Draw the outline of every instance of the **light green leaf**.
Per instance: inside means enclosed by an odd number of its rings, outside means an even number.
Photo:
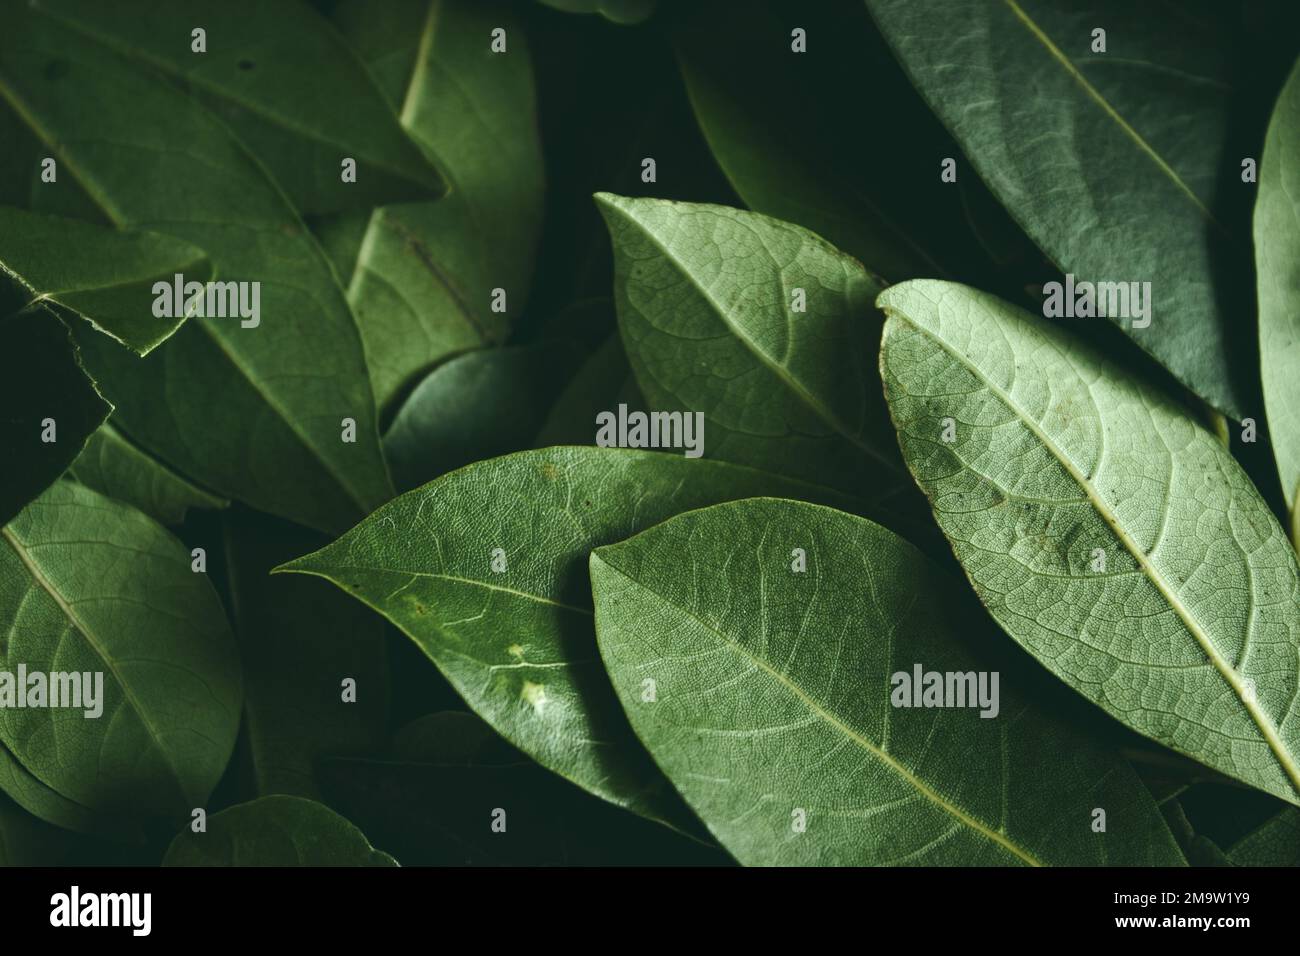
[[[178,819],[204,802],[226,767],[238,730],[241,687],[238,652],[219,600],[205,575],[191,570],[191,555],[181,543],[144,514],[71,482],[58,482],[0,531],[0,656],[7,672],[100,674],[102,678],[81,678],[87,694],[102,681],[102,697],[79,706],[48,707],[0,707],[0,748],[11,765],[0,783],[26,809],[61,826],[73,825],[65,811],[90,817],[156,814]]]
[[[0,401],[0,524],[6,523],[56,480],[79,455],[89,438],[113,410],[84,371],[70,332],[60,319],[45,308],[22,310],[23,297],[14,284],[0,275]]]
[[[625,449],[562,447],[520,453],[468,466],[393,500],[327,548],[289,563],[280,569],[323,576],[391,620],[429,656],[467,702],[496,731],[542,765],[606,800],[682,828],[693,824],[635,739],[604,675],[597,654],[585,562],[591,549],[623,538],[683,510],[755,494],[783,494],[854,507],[854,501],[819,487],[730,464]]]
[[[964,569],[993,615],[1014,639],[1077,691],[1138,732],[1275,796],[1300,804],[1300,714],[1296,709],[1300,656],[1300,584],[1295,557],[1278,522],[1228,451],[1181,406],[1050,324],[984,293],[949,283],[922,280],[891,287],[878,300],[887,315],[880,366],[903,453]]]
[[[521,346],[481,349],[451,359],[428,374],[405,401],[384,438],[384,449],[397,486],[405,491],[464,465],[530,447],[548,409],[577,359],[570,343],[544,342]]]
[[[1296,63],[1274,109],[1259,167],[1259,193],[1255,209],[1254,230],[1259,308],[1260,344],[1265,406],[1268,417],[1270,437],[1288,507],[1297,511],[1297,494],[1300,489],[1300,60]]]
[[[717,839],[745,865],[1177,865],[1183,861],[1149,793],[1124,761],[1023,699],[1015,686],[979,670],[982,662],[961,643],[973,620],[954,596],[961,588],[903,539],[868,521],[806,503],[770,499],[738,501],[684,514],[591,555],[599,648],[618,696],[642,742]],[[897,708],[900,672],[910,679],[917,665],[925,671],[968,674],[984,682],[983,707]],[[805,549],[807,570],[795,572],[789,555],[795,546]],[[1094,832],[1094,808],[1106,809],[1106,832]]]
[[[399,865],[391,856],[372,847],[360,830],[324,805],[305,798],[286,795],[273,795],[229,808],[213,815],[207,822],[207,832],[194,834],[188,827],[176,836],[161,864],[167,866],[295,867],[371,866],[388,867]]]
[[[296,207],[306,213],[321,213],[438,196],[446,189],[441,179],[405,134],[370,74],[324,18],[301,0],[284,0],[272,5],[242,0],[191,0],[183,5],[164,0],[143,0],[127,15],[96,0],[38,0],[31,5],[37,12],[113,49],[117,54],[157,71],[196,98],[225,122],[269,170]],[[355,182],[344,182],[342,162],[347,158],[356,161]],[[205,29],[206,52],[194,52],[193,29]]]
[[[102,335],[80,335],[86,366],[117,409],[115,422],[151,453],[217,491],[305,524],[331,530],[345,527],[392,494],[380,452],[373,402],[359,336],[333,271],[279,188],[226,125],[157,74],[21,3],[0,7],[0,127],[27,131],[12,146],[36,170],[41,156],[53,156],[62,172],[35,192],[46,208],[171,235],[205,249],[221,282],[260,282],[260,323],[250,328],[239,318],[193,318],[142,362]],[[341,441],[344,418],[356,421],[356,443]]]
[[[806,230],[757,214],[718,206],[620,197],[602,192],[596,199],[609,227],[615,251],[615,292],[623,343],[640,387],[652,410],[704,412],[704,454],[849,489],[882,494],[906,482],[879,388],[867,359],[878,345],[881,320],[872,303],[883,284],[854,261]],[[802,298],[806,311],[797,311],[796,298]]]
[[[542,213],[543,166],[536,124],[532,64],[525,34],[517,17],[503,4],[481,0],[405,0],[375,17],[372,3],[346,3],[334,16],[365,58],[388,78],[404,72],[400,112],[402,125],[448,178],[449,195],[439,202],[385,207],[373,214],[350,279],[348,294],[364,339],[377,401],[383,409],[418,376],[454,353],[502,342],[527,301]],[[506,30],[506,53],[492,52],[492,30]],[[493,308],[497,289],[504,290],[503,308]]]
[[[224,535],[232,615],[244,662],[244,736],[248,744],[253,781],[257,795],[280,793],[319,798],[313,763],[322,756],[372,753],[384,742],[389,699],[385,622],[322,581],[295,576],[270,576],[273,566],[324,543],[320,535],[263,516],[234,511],[225,516]],[[353,681],[351,699],[345,699],[344,681]]]
[[[1233,845],[1227,852],[1229,862],[1239,866],[1300,866],[1300,810],[1288,808],[1270,819]]]
[[[184,321],[184,316],[156,316],[151,306],[155,280],[170,282],[178,271],[197,281],[204,281],[212,275],[204,253],[193,245],[156,233],[112,230],[78,220],[36,214],[0,205],[0,273],[6,273],[24,289],[29,304],[40,302],[69,311],[143,356],[161,343]]]
[[[1060,271],[1090,282],[1150,282],[1150,325],[1144,329],[1122,315],[1109,318],[1191,390],[1236,420],[1248,415],[1256,400],[1254,376],[1232,339],[1240,324],[1240,306],[1221,294],[1223,285],[1247,276],[1245,245],[1226,231],[1233,202],[1245,202],[1246,190],[1220,187],[1224,167],[1237,165],[1239,152],[1228,153],[1231,47],[1225,42],[1236,14],[1230,5],[1200,1],[1176,19],[1158,8],[1120,0],[1096,0],[1080,7],[1046,0],[867,0],[867,6],[915,85],[961,145],[973,169],[958,161],[958,178],[978,174]],[[1094,28],[1106,30],[1107,52],[1092,52]]]
[[[139,509],[163,524],[176,525],[184,521],[189,508],[220,510],[230,502],[197,486],[138,448],[108,421],[90,436],[85,448],[69,468],[68,474],[80,484]]]

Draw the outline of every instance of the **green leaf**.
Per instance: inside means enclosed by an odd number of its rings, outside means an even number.
[[[57,865],[63,861],[68,849],[68,835],[21,810],[6,797],[0,795],[0,867],[21,867]]]
[[[986,276],[989,264],[967,224],[962,194],[937,182],[939,157],[957,155],[955,145],[912,88],[859,3],[806,4],[795,0],[733,0],[689,5],[671,33],[692,108],[713,155],[738,194],[752,210],[811,229],[876,272],[894,280],[976,267]],[[791,50],[793,27],[805,30],[808,51],[797,54]],[[845,115],[849,102],[862,116]],[[984,191],[971,178],[970,188]]]
[[[229,808],[213,815],[207,822],[207,832],[195,833],[187,828],[175,837],[162,862],[163,866],[297,867],[370,866],[389,867],[399,865],[391,856],[373,848],[363,833],[348,821],[320,803],[299,796],[273,795]]]
[[[1274,109],[1259,167],[1259,193],[1255,209],[1254,230],[1259,308],[1260,344],[1265,406],[1268,416],[1270,437],[1287,504],[1295,512],[1300,484],[1300,160],[1300,60],[1296,63]]]
[[[381,409],[439,361],[458,352],[501,343],[527,301],[542,214],[543,168],[536,124],[532,62],[522,24],[505,6],[480,0],[408,0],[375,17],[371,3],[345,4],[335,17],[366,59],[392,75],[398,62],[406,64],[401,123],[447,177],[450,194],[440,202],[386,207],[373,213],[347,292],[365,342],[376,396]],[[494,28],[506,30],[506,53],[494,53],[490,46]],[[493,308],[497,289],[504,290],[504,309]]]
[[[1295,557],[1280,526],[1235,459],[1185,409],[1059,329],[987,294],[953,284],[924,280],[891,287],[877,300],[887,314],[880,366],[903,454],[980,597],[1004,629],[1052,672],[1129,727],[1230,776],[1292,802],[1300,802],[1300,717],[1295,708],[1300,670],[1300,584]]]
[[[212,276],[204,253],[193,245],[156,233],[112,230],[78,220],[36,214],[0,205],[0,273],[6,273],[25,290],[28,305],[39,302],[69,311],[143,356],[175,332],[185,317],[156,316],[149,306],[154,297],[151,290],[156,280],[170,282],[178,271],[200,282]]]
[[[616,409],[621,402],[632,408],[646,408],[646,402],[639,392],[619,336],[614,333],[592,353],[554,401],[534,441],[536,447],[570,444],[593,444],[598,430],[597,417],[600,412]]]
[[[384,450],[399,489],[408,490],[464,465],[530,447],[549,407],[576,361],[571,344],[546,342],[522,346],[482,349],[453,358],[427,375],[407,399],[384,437]]]
[[[244,0],[197,0],[181,5],[162,0],[146,0],[127,17],[96,0],[40,0],[32,5],[39,13],[105,45],[123,57],[157,71],[201,102],[234,131],[267,168],[295,205],[305,213],[314,214],[438,196],[446,189],[441,179],[402,130],[393,111],[368,72],[325,19],[300,0],[287,0],[272,6]],[[194,52],[192,30],[205,29],[206,52]],[[343,159],[356,161],[355,182],[343,181]]]
[[[64,322],[45,308],[17,312],[22,302],[14,286],[0,276],[0,394],[0,460],[4,478],[0,482],[0,524],[6,523],[61,475],[80,453],[89,438],[113,411],[83,369],[76,347]],[[52,420],[54,441],[42,440]]]
[[[1181,801],[1175,796],[1161,803],[1161,809],[1168,825],[1191,866],[1230,866],[1231,864],[1221,849],[1211,840],[1197,832],[1187,815]]]
[[[69,825],[61,809],[55,817],[50,804],[93,817],[155,813],[178,819],[204,802],[226,767],[238,730],[241,687],[238,652],[218,597],[204,574],[191,571],[191,555],[179,541],[142,513],[71,482],[58,482],[0,531],[0,657],[7,672],[101,674],[103,696],[81,707],[53,706],[0,708],[0,748],[17,766],[0,776],[0,784],[26,809],[59,825]],[[13,776],[29,778],[21,785],[10,785]],[[31,794],[42,788],[48,793],[39,801]]]
[[[545,5],[564,12],[586,14],[598,13],[613,23],[624,25],[638,24],[650,18],[655,10],[658,0],[539,0]]]
[[[867,0],[867,6],[916,86],[961,145],[974,170],[958,162],[958,178],[978,174],[1059,270],[1090,282],[1150,282],[1150,327],[1136,327],[1124,316],[1110,319],[1194,392],[1236,420],[1254,406],[1254,370],[1245,367],[1232,336],[1241,308],[1220,294],[1221,281],[1242,275],[1246,249],[1226,231],[1232,198],[1245,195],[1241,188],[1218,188],[1225,165],[1236,166],[1238,153],[1227,154],[1231,59],[1223,41],[1234,13],[1229,5],[1197,3],[1195,12],[1172,21],[1164,12],[1119,0],[1095,0],[1084,9],[1040,0],[951,0],[922,4],[901,0]],[[1091,53],[1092,30],[1106,29],[1108,52]]]
[[[1236,843],[1226,852],[1230,863],[1240,866],[1300,866],[1300,811],[1293,808],[1288,808],[1270,819]]]
[[[854,507],[853,501],[826,489],[735,465],[625,449],[567,447],[524,452],[471,465],[393,500],[327,548],[289,563],[279,569],[323,576],[391,620],[429,656],[470,706],[502,736],[545,767],[612,803],[683,828],[693,825],[669,787],[636,742],[605,677],[597,655],[585,561],[592,548],[621,539],[681,511],[755,494],[784,494]]]
[[[319,773],[330,802],[362,826],[377,844],[391,849],[407,865],[563,865],[570,866],[726,864],[725,854],[615,807],[576,788],[527,759],[503,741],[481,719],[465,712],[442,712],[423,716],[400,730],[387,757],[366,759],[325,759]],[[496,809],[504,812],[505,835],[492,829]]]
[[[31,142],[14,141],[34,171],[42,155],[55,157],[60,171],[57,182],[42,185],[36,193],[43,203],[122,226],[160,231],[205,249],[221,282],[260,282],[260,325],[245,328],[239,318],[194,318],[142,362],[102,335],[80,335],[86,367],[117,409],[116,422],[152,454],[217,491],[308,525],[333,530],[343,528],[392,494],[383,463],[361,342],[334,272],[277,185],[222,122],[148,69],[21,3],[0,7],[0,128],[17,125],[29,132]],[[356,420],[357,442],[341,442],[342,419]]]
[[[68,474],[80,484],[139,509],[165,525],[177,525],[183,522],[189,508],[218,510],[227,507],[228,501],[197,486],[138,448],[108,421],[89,437],[85,448],[69,468]]]
[[[388,711],[388,680],[384,621],[322,582],[295,576],[270,576],[270,570],[279,563],[324,543],[319,535],[261,516],[235,511],[226,516],[224,528],[232,613],[244,663],[244,732],[250,751],[254,786],[258,795],[282,793],[319,798],[312,764],[319,756],[371,753],[384,741]],[[344,699],[344,680],[353,680],[354,700]]]
[[[961,642],[972,621],[957,599],[961,587],[904,540],[868,521],[807,503],[768,499],[739,501],[680,515],[623,542],[596,550],[590,561],[600,652],[622,704],[642,742],[719,841],[744,865],[1069,865],[1180,864],[1182,859],[1150,795],[1128,765],[1058,719],[1024,702],[1014,684],[985,676],[984,708],[896,708],[900,672],[910,678],[915,669],[978,676],[981,662]],[[807,569],[794,571],[791,549],[804,548]],[[1093,832],[1094,808],[1106,810],[1106,831]]]
[[[857,491],[867,486],[876,495],[902,486],[905,478],[878,386],[867,360],[878,344],[881,321],[871,302],[883,285],[854,261],[806,230],[757,214],[718,206],[620,197],[602,192],[596,198],[609,227],[615,251],[615,293],[623,342],[639,386],[652,409],[704,412],[704,454]],[[800,292],[806,300],[806,312],[791,311]]]

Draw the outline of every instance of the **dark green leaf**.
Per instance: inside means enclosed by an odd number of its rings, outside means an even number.
[[[389,76],[397,74],[397,63],[406,64],[400,121],[447,177],[451,193],[440,202],[386,207],[374,213],[350,278],[349,297],[365,342],[377,401],[382,409],[417,376],[453,353],[500,343],[527,301],[542,210],[543,171],[536,125],[531,55],[521,24],[503,4],[481,0],[410,1],[385,8],[385,16],[376,18],[371,4],[347,4],[335,15],[361,51]],[[506,30],[506,53],[492,52],[492,31]],[[497,290],[504,290],[503,308],[493,308]]]
[[[6,523],[61,475],[80,454],[89,436],[105,421],[112,410],[85,373],[68,330],[59,318],[42,307],[29,311],[10,311],[22,305],[16,289],[0,276],[0,467],[0,524]],[[54,422],[53,441],[43,441],[50,421]]]
[[[641,741],[721,844],[745,865],[1177,865],[1183,860],[1149,793],[1124,761],[1023,699],[1014,683],[994,680],[961,641],[971,619],[952,598],[957,585],[907,542],[869,521],[806,503],[768,499],[734,502],[683,514],[591,556],[599,647],[617,694]],[[979,705],[935,708],[898,707],[899,673],[911,678],[916,669],[983,680]],[[794,547],[805,550],[805,570],[797,572],[790,558]],[[1093,830],[1098,807],[1105,811],[1105,832]]]
[[[170,285],[177,271],[197,281],[205,281],[212,275],[204,253],[190,244],[156,233],[112,230],[77,220],[36,214],[0,205],[0,274],[6,273],[23,288],[28,305],[39,302],[69,311],[143,356],[168,338],[184,320],[184,316],[156,316],[151,306],[155,280],[164,280]]]
[[[226,517],[225,534],[230,593],[234,622],[244,661],[244,732],[250,752],[256,794],[284,793],[316,798],[318,794],[312,762],[321,755],[346,755],[373,752],[385,738],[388,707],[388,685],[384,621],[322,582],[295,576],[269,576],[272,567],[323,543],[320,536],[262,516],[234,511]],[[344,680],[351,680],[354,700],[344,700]]]
[[[538,447],[568,444],[593,444],[597,431],[597,417],[600,412],[614,410],[621,403],[633,408],[646,408],[645,400],[639,393],[619,336],[615,333],[594,351],[561,392],[552,405],[533,443]]]
[[[229,808],[213,815],[207,822],[206,832],[196,833],[188,829],[176,836],[161,864],[166,866],[296,867],[371,866],[389,867],[399,865],[392,857],[372,847],[363,833],[348,821],[320,803],[296,796],[273,795]]]
[[[116,422],[147,450],[205,485],[268,511],[332,531],[345,526],[392,494],[382,459],[361,342],[332,269],[275,182],[220,121],[174,86],[161,82],[151,70],[22,3],[0,7],[0,129],[15,123],[54,142],[28,142],[24,159],[36,171],[41,156],[54,156],[62,173],[35,193],[44,202],[79,207],[83,216],[167,233],[205,249],[222,282],[260,282],[260,325],[245,328],[238,318],[193,318],[142,363],[103,335],[80,335],[86,365],[117,409]],[[341,442],[343,418],[356,421],[356,443]]]
[[[176,525],[182,523],[189,508],[224,509],[230,502],[193,484],[138,448],[108,421],[90,436],[85,448],[69,468],[69,475],[79,483],[109,497],[115,498],[144,512],[163,524]]]
[[[241,688],[238,652],[218,597],[204,574],[191,571],[191,554],[170,534],[142,513],[71,482],[58,482],[0,531],[0,659],[9,673],[80,673],[98,689],[100,681],[86,675],[102,674],[102,695],[80,707],[53,707],[52,688],[45,707],[0,707],[0,741],[8,766],[0,785],[32,813],[63,826],[70,826],[69,813],[79,818],[154,813],[178,819],[205,801],[227,765],[238,729]]]
[[[128,15],[97,0],[40,0],[30,5],[39,12],[161,74],[200,101],[231,128],[269,170],[297,208],[313,214],[437,196],[445,190],[442,180],[404,133],[392,109],[369,75],[325,19],[299,0],[286,0],[270,5],[250,0],[189,0],[183,5],[164,0],[139,0]],[[356,182],[343,181],[342,160],[356,160]],[[192,30],[205,29],[206,52],[194,52]]]
[[[1236,843],[1227,851],[1228,861],[1239,866],[1300,866],[1300,811],[1289,807],[1269,820]]]
[[[530,447],[549,407],[575,363],[574,348],[567,343],[548,343],[480,350],[455,357],[428,374],[407,399],[384,437],[384,448],[397,486],[405,491],[466,464]]]
[[[1198,395],[1237,420],[1250,413],[1256,387],[1232,333],[1240,324],[1240,301],[1229,301],[1219,280],[1240,278],[1247,250],[1225,230],[1225,204],[1244,201],[1245,190],[1219,189],[1225,166],[1236,166],[1237,153],[1227,153],[1231,71],[1225,44],[1233,5],[1197,2],[1183,17],[1125,0],[1098,0],[1074,6],[1050,0],[945,0],[921,4],[903,0],[866,0],[870,11],[918,89],[962,146],[975,170],[957,169],[959,178],[977,173],[1060,270],[1090,282],[1150,282],[1150,326],[1143,329],[1121,315],[1110,319]],[[1106,29],[1107,52],[1091,53],[1094,28]],[[939,189],[937,157],[934,188]]]
[[[539,0],[546,5],[563,12],[586,14],[599,13],[611,22],[627,25],[641,23],[653,15],[658,0]]]

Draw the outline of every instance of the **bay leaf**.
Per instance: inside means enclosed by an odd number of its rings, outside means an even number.
[[[1182,406],[1143,381],[1128,378],[1110,360],[1043,320],[973,288],[921,279],[889,288],[877,301],[888,315],[879,364],[903,453],[963,568],[990,612],[1017,642],[1066,683],[1135,731],[1237,779],[1293,803],[1300,803],[1300,720],[1295,709],[1300,678],[1300,573],[1285,534],[1248,477],[1222,444]]]
[[[0,708],[0,749],[16,766],[0,776],[0,783],[26,809],[59,825],[69,825],[63,810],[90,818],[114,815],[186,817],[192,807],[202,806],[226,767],[238,730],[241,686],[238,652],[216,592],[204,574],[191,571],[191,555],[181,543],[144,514],[76,484],[59,481],[0,531],[0,624],[3,670],[12,673],[81,673],[86,695],[102,686],[102,695],[81,707],[53,706],[54,683],[50,684],[45,706]],[[39,799],[31,795],[43,788],[50,791]],[[16,690],[31,698],[28,686]]]
[[[408,490],[464,465],[531,447],[544,416],[576,361],[572,344],[560,342],[541,342],[527,345],[479,349],[450,359],[430,372],[407,398],[384,437],[383,447],[398,489]]]
[[[371,846],[363,833],[347,820],[320,803],[301,797],[277,794],[234,806],[214,814],[208,819],[206,832],[194,833],[188,827],[175,837],[162,862],[164,866],[298,867],[370,866],[390,867],[399,865],[395,859]]]
[[[358,823],[377,844],[389,849],[407,865],[624,866],[727,864],[725,854],[622,810],[575,787],[522,756],[472,713],[441,711],[418,719],[397,732],[390,755],[367,758],[332,758],[321,761],[319,776],[332,804]],[[503,833],[493,830],[494,821],[505,826]]]
[[[224,516],[223,531],[232,617],[244,664],[244,736],[249,752],[253,787],[258,796],[280,793],[320,799],[313,763],[321,756],[363,754],[376,752],[386,739],[389,697],[385,622],[324,582],[299,576],[270,576],[272,567],[326,542],[320,535],[262,515],[236,510]]]
[[[41,215],[0,205],[0,273],[6,273],[22,287],[30,305],[39,302],[71,313],[143,356],[160,344],[184,321],[184,315],[158,317],[149,305],[154,297],[151,290],[156,280],[170,282],[178,271],[202,282],[212,276],[205,254],[195,246],[161,234],[136,231],[116,231],[74,219]]]
[[[268,5],[251,0],[197,0],[181,5],[162,0],[141,0],[128,17],[96,0],[38,0],[30,5],[38,13],[108,46],[121,55],[157,71],[212,110],[266,166],[299,211],[310,214],[368,208],[377,204],[437,197],[445,191],[445,183],[407,136],[366,68],[351,53],[328,20],[299,0]],[[343,179],[343,160],[355,161],[355,181]],[[203,52],[195,52],[193,30],[205,30]]]
[[[164,525],[180,525],[191,508],[218,510],[227,507],[228,501],[192,483],[137,447],[108,421],[91,434],[84,449],[68,469],[68,475],[84,486],[137,508]]]
[[[656,8],[657,0],[539,0],[545,5],[567,13],[591,14],[598,13],[613,23],[624,25],[640,24],[652,16]]]
[[[479,0],[408,0],[385,7],[385,17],[375,17],[370,3],[344,3],[333,16],[361,53],[383,70],[388,82],[405,72],[400,111],[401,124],[446,177],[450,193],[438,202],[386,206],[373,213],[351,275],[347,293],[365,341],[376,398],[383,409],[438,362],[462,351],[502,343],[527,300],[542,217],[543,169],[537,126],[532,62],[523,25],[506,4]],[[492,51],[492,32],[505,30],[506,53]]]
[[[55,140],[53,145],[36,144],[24,160],[37,170],[41,155],[56,157],[63,175],[36,191],[45,203],[81,208],[86,219],[105,218],[115,225],[163,232],[204,249],[222,283],[259,283],[260,323],[246,328],[239,317],[193,318],[142,362],[103,335],[80,335],[84,360],[103,392],[117,408],[115,423],[160,460],[223,494],[314,527],[337,531],[392,494],[382,457],[362,345],[334,272],[281,190],[223,122],[149,69],[24,4],[0,7],[0,115]],[[341,441],[344,418],[356,422],[356,442]]]
[[[519,453],[471,465],[396,498],[328,547],[288,563],[278,570],[323,576],[391,621],[424,651],[475,712],[508,741],[548,769],[608,801],[685,830],[694,823],[636,741],[606,679],[597,654],[585,562],[593,547],[616,541],[679,512],[729,499],[775,493],[861,508],[862,503],[817,486],[726,463],[628,449],[559,447]]]
[[[1300,866],[1300,810],[1288,808],[1268,820],[1229,848],[1226,855],[1231,863],[1238,866]]]
[[[974,170],[958,168],[958,177],[978,175],[1060,271],[1090,282],[1149,282],[1149,319],[1116,315],[1107,317],[1195,393],[1236,420],[1248,415],[1256,400],[1253,363],[1234,333],[1240,309],[1230,290],[1249,273],[1245,243],[1232,232],[1233,204],[1244,203],[1244,190],[1219,187],[1238,160],[1229,132],[1233,71],[1231,5],[1195,1],[1178,17],[1124,0],[1094,0],[1078,6],[1047,0],[949,0],[921,5],[904,0],[866,0],[870,12],[920,93],[961,145]],[[1105,33],[1106,52],[1092,52],[1098,27]]]
[[[704,454],[874,495],[904,488],[906,477],[868,358],[878,345],[882,320],[871,304],[884,283],[809,231],[754,213],[724,207],[598,194],[596,198],[608,225],[615,250],[615,295],[623,344],[649,410],[704,413]]]
[[[1271,442],[1286,501],[1296,522],[1297,494],[1300,490],[1300,164],[1300,60],[1278,97],[1260,162],[1254,229],[1263,389]],[[1300,548],[1300,535],[1294,539]]]
[[[968,225],[963,193],[938,183],[938,160],[961,153],[904,76],[859,0],[832,0],[812,5],[795,0],[724,0],[686,5],[672,25],[673,42],[694,113],[716,160],[749,209],[810,229],[863,263],[869,270],[892,279],[973,273],[987,280],[991,264]],[[804,52],[792,51],[795,29],[803,30]],[[986,192],[973,176],[961,188]],[[795,129],[775,117],[797,118]]]
[[[973,619],[953,597],[958,585],[903,539],[871,522],[814,504],[752,498],[681,514],[630,539],[595,550],[590,561],[599,649],[620,701],[641,741],[719,842],[745,865],[1179,865],[1183,860],[1149,793],[1124,760],[1026,700],[1013,682],[995,680],[961,638]],[[944,707],[916,707],[900,681],[920,670],[982,682],[980,692],[946,678],[958,690]],[[804,549],[803,571],[790,559],[793,548]],[[1105,832],[1094,832],[1097,808],[1104,811]]]
[[[113,410],[84,371],[75,343],[63,321],[43,307],[25,311],[17,287],[0,276],[0,409],[0,459],[3,463],[3,474],[0,478],[0,524],[6,523],[61,475],[79,455],[89,438]]]

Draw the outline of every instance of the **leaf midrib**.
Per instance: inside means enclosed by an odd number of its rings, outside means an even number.
[[[1143,550],[1132,538],[1092,483],[1082,474],[1071,460],[1027,413],[968,359],[935,332],[914,322],[904,314],[886,306],[885,313],[904,322],[935,343],[966,369],[1017,417],[1055,458],[1087,496],[1095,510],[1138,564],[1147,579],[1155,586],[1214,667],[1228,684],[1257,726],[1296,793],[1300,795],[1300,770],[1267,714],[1249,700],[1235,670],[1227,662]]]
[[[109,670],[137,717],[141,721],[171,774],[179,792],[186,799],[189,794],[171,753],[162,743],[162,737],[129,683],[123,679],[113,657],[108,654],[92,630],[79,618],[74,609],[48,579],[40,568],[26,552],[25,543],[11,530],[10,526],[0,527],[0,536],[9,544],[36,584],[54,600],[60,611],[92,648]]]
[[[1043,866],[1034,856],[1011,841],[1008,836],[990,828],[950,803],[891,756],[823,706],[786,675],[685,608],[639,582],[601,557],[599,553],[593,553],[593,561],[597,561],[635,587],[655,597],[714,636],[741,659],[752,663],[793,695],[815,716],[892,770],[921,795],[962,824],[990,840],[1031,866]]]
[[[1206,220],[1222,232],[1227,233],[1208,208],[1158,152],[1124,118],[1118,111],[1082,74],[1073,63],[1038,24],[1020,7],[1016,0],[1004,0],[1008,8],[1027,30],[1063,68],[1066,72],[1121,130],[1193,204]]]

